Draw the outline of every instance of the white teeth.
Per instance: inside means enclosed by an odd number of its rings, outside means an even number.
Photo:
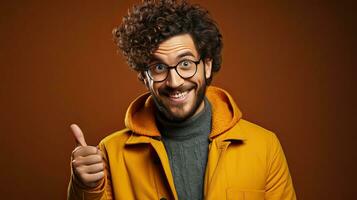
[[[186,91],[184,92],[179,92],[171,93],[169,96],[172,98],[182,98],[186,96],[188,92]]]

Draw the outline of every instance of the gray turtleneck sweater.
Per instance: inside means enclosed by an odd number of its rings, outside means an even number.
[[[170,164],[171,169],[173,176],[175,187],[177,191],[179,199],[203,199],[204,176],[208,155],[209,135],[211,131],[211,107],[209,102],[205,97],[204,102],[204,109],[199,113],[187,120],[182,122],[171,122],[161,116],[157,115],[157,124],[162,136],[164,145],[166,149]]]

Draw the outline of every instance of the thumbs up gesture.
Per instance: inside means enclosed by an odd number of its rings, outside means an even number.
[[[76,124],[72,124],[71,127],[72,132],[76,141],[76,148],[72,152],[72,164],[73,170],[76,176],[80,182],[84,185],[88,187],[93,188],[99,185],[101,181],[104,177],[104,164],[102,154],[100,150],[96,147],[87,145],[83,134],[80,128]]]

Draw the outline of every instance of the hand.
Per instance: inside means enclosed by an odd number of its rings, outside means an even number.
[[[76,176],[83,185],[93,188],[99,185],[102,179],[104,179],[104,164],[102,154],[100,150],[96,147],[92,146],[87,146],[82,131],[75,123],[70,126],[73,133],[76,143],[76,148],[72,152],[72,164],[73,170]]]

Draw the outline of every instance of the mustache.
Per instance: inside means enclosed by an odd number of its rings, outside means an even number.
[[[170,93],[177,92],[183,92],[189,90],[190,90],[196,87],[196,85],[192,85],[194,84],[190,85],[185,85],[175,88],[174,88],[167,86],[158,90],[159,94],[164,95],[169,95]]]

